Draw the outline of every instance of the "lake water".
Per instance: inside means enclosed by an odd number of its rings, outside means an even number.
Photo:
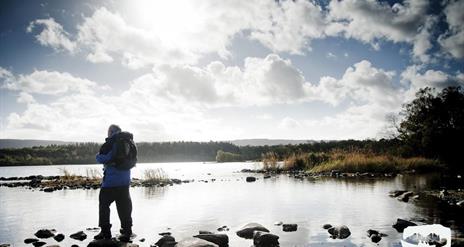
[[[408,189],[418,191],[439,186],[437,176],[398,176],[394,178],[376,179],[344,179],[327,178],[299,180],[282,175],[268,179],[262,179],[262,174],[248,174],[237,172],[245,168],[258,168],[259,165],[252,163],[152,163],[138,164],[131,174],[141,179],[144,169],[161,168],[172,178],[187,179],[196,179],[192,183],[156,188],[131,188],[133,207],[134,232],[139,235],[135,242],[141,246],[149,246],[159,239],[158,233],[168,231],[178,240],[198,234],[198,230],[206,230],[215,232],[217,228],[226,225],[231,229],[227,233],[231,247],[252,246],[252,241],[239,238],[235,233],[242,225],[252,222],[260,223],[280,237],[281,246],[375,246],[366,235],[366,230],[375,229],[390,235],[379,242],[379,246],[400,246],[401,234],[396,232],[391,226],[398,218],[410,219],[428,224],[439,223],[451,227],[455,236],[464,233],[462,215],[455,215],[442,205],[435,202],[404,203],[388,196],[389,190]],[[61,247],[76,244],[85,247],[95,234],[84,229],[98,225],[98,190],[64,190],[48,193],[21,188],[0,187],[0,243],[9,243],[15,246],[24,246],[23,240],[33,235],[39,228],[53,228],[66,235],[66,239],[60,243]],[[0,176],[61,175],[63,167],[74,173],[85,175],[88,169],[101,169],[101,165],[61,165],[63,166],[0,167]],[[351,229],[351,236],[344,240],[332,240],[322,226],[327,223],[334,225],[345,224]],[[283,232],[280,226],[273,225],[278,221],[298,224],[298,232]],[[112,231],[114,235],[119,229],[119,222],[114,203],[111,208]],[[89,237],[82,242],[68,238],[70,234],[83,229]],[[246,183],[245,178],[250,175],[259,177],[255,183]],[[49,239],[46,244],[56,244],[55,240]],[[142,237],[147,240],[142,243],[137,240]],[[197,180],[209,180],[208,184]]]

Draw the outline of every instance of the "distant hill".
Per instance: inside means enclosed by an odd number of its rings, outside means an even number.
[[[54,144],[58,145],[62,145],[71,144],[72,142],[59,141],[49,140],[42,140],[22,139],[0,139],[0,149],[7,148],[20,148],[38,146],[46,146]]]
[[[310,143],[314,143],[317,141],[311,140],[300,140],[280,139],[238,139],[240,140],[235,140],[229,141],[232,143],[238,146],[260,146],[269,145],[267,146],[280,145],[293,144],[293,145]]]
[[[37,146],[46,146],[54,144],[57,145],[62,145],[71,144],[75,142],[71,142],[52,140],[43,140],[21,139],[0,139],[0,149],[7,148],[21,148]],[[267,146],[279,145],[294,144],[292,145],[311,143],[317,142],[313,140],[301,140],[279,139],[237,139],[239,140],[226,141],[235,145],[240,146],[262,146],[269,145]]]

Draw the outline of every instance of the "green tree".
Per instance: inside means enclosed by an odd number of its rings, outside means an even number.
[[[458,167],[457,165],[462,159],[460,153],[463,149],[462,143],[464,136],[464,95],[461,87],[447,87],[437,94],[432,88],[426,88],[419,90],[416,94],[416,98],[411,102],[405,105],[403,111],[404,119],[399,126],[399,137],[406,145],[408,149],[412,154],[421,155],[431,158],[437,158],[451,166],[451,168],[462,170],[464,166]]]

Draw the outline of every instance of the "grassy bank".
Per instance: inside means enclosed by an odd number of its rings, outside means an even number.
[[[340,172],[349,173],[397,173],[414,171],[415,172],[424,172],[439,171],[445,167],[436,160],[428,159],[421,157],[412,157],[406,158],[388,155],[382,155],[358,152],[354,151],[350,152],[342,151],[335,151],[326,153],[309,153],[293,154],[286,158],[281,165],[279,165],[274,154],[267,154],[263,156],[263,169],[268,170],[281,170],[286,171],[305,170],[311,173],[323,173],[335,170]]]

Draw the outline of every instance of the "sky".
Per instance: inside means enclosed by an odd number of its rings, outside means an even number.
[[[243,1],[231,0],[180,0],[160,1],[142,0],[112,1],[39,1],[3,0],[0,4],[0,138],[61,140],[66,141],[103,141],[109,124],[118,124],[122,129],[133,133],[136,141],[214,141],[257,138],[328,140],[385,138],[394,135],[392,119],[401,119],[402,106],[411,101],[419,88],[432,87],[438,91],[448,86],[464,86],[464,1],[454,0],[445,1],[309,0],[282,1],[262,0]]]

